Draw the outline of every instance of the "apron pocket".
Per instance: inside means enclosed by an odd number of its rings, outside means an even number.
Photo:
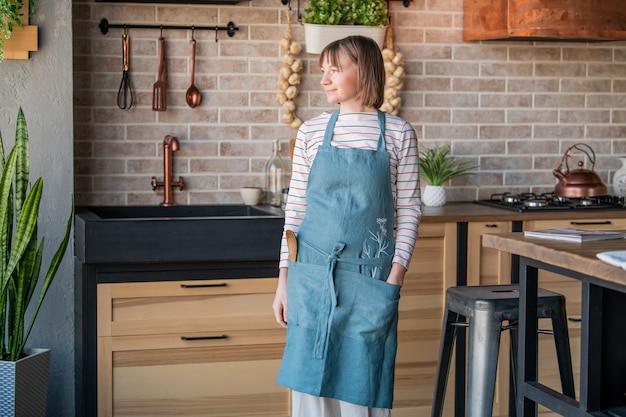
[[[320,315],[323,310],[327,310],[330,303],[330,295],[327,281],[325,277],[328,269],[322,266],[298,262],[290,262],[288,271],[287,286],[287,295],[288,315],[287,320],[289,325],[293,324],[311,329],[317,329]]]
[[[362,340],[368,342],[384,344],[390,331],[394,331],[393,327],[397,321],[399,299],[401,287],[363,275],[348,271],[336,270],[335,285],[338,302],[334,312],[333,327],[342,332],[345,336]]]

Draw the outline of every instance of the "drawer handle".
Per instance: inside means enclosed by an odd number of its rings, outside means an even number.
[[[227,286],[227,283],[218,283],[214,284],[180,284],[181,288],[204,288],[219,287],[223,287]]]
[[[207,340],[227,339],[228,335],[223,334],[225,335],[202,336],[181,336],[181,340],[186,341]]]
[[[488,228],[498,228],[498,225],[496,224],[486,224],[485,227]]]
[[[604,221],[599,221],[595,222],[591,221],[592,222],[576,221],[571,221],[570,224],[575,225],[610,225],[612,222],[608,220]]]

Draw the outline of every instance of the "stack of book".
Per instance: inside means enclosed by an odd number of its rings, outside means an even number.
[[[555,228],[533,231],[525,231],[524,236],[529,237],[550,239],[582,243],[586,242],[617,239],[622,239],[626,238],[626,233],[620,231],[598,230],[586,230],[567,228]]]

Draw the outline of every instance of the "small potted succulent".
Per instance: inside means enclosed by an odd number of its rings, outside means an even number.
[[[422,201],[425,205],[430,206],[437,207],[445,205],[447,199],[444,184],[453,178],[461,176],[473,174],[473,171],[478,167],[466,161],[460,162],[455,158],[450,155],[450,146],[444,145],[420,151],[419,164],[419,169],[420,175],[428,184],[424,189],[422,195]]]
[[[319,53],[325,45],[335,40],[351,35],[361,35],[371,37],[382,47],[384,42],[388,15],[386,0],[310,0],[304,11],[303,22],[305,27],[306,49],[307,53]]]
[[[22,20],[24,4],[25,0],[0,0],[0,62],[2,61],[4,49],[5,41],[9,39],[15,27],[22,27]],[[35,14],[35,6],[33,0],[27,0],[29,7],[29,17]]]

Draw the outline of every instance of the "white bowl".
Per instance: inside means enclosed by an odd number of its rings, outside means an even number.
[[[255,187],[243,187],[240,189],[240,193],[243,200],[244,204],[249,205],[255,205],[259,204],[262,200],[264,196],[264,192],[261,188]]]

